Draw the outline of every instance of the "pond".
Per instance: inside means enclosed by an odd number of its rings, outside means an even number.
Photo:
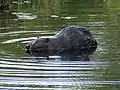
[[[17,0],[12,0],[12,6],[13,10],[10,14],[6,13],[0,14],[0,89],[3,90],[119,90],[120,88],[120,29],[120,16],[119,9],[120,11],[119,3],[113,2],[113,0],[92,0],[88,1],[84,0],[50,0],[21,0],[15,1]],[[72,55],[66,55],[62,57],[61,56],[53,55],[46,57],[40,56],[28,55],[25,50],[26,44],[37,37],[47,37],[55,35],[59,31],[65,26],[69,26],[70,25],[84,26],[89,29],[92,34],[96,39],[98,43],[97,50],[93,54],[88,57],[84,57],[78,56],[72,57]]]

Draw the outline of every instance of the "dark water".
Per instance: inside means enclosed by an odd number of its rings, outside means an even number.
[[[120,17],[119,12],[120,8],[118,4],[117,0],[113,0],[117,2],[113,2],[112,0],[68,0],[34,0],[36,1],[30,0],[22,0],[18,2],[16,1],[12,2],[12,6],[13,10],[11,14],[3,15],[0,16],[0,75],[0,89],[3,90],[120,90],[120,29]],[[38,36],[44,37],[48,37],[53,35],[63,27],[68,25],[75,25],[86,26],[90,31],[96,39],[98,43],[98,47],[95,53],[86,58],[87,57],[83,57],[77,56],[73,58],[71,55],[60,57],[62,56],[57,56],[53,55],[46,57],[42,57],[29,56],[25,51],[25,45],[30,41]],[[14,18],[16,14],[17,18]],[[49,61],[48,58],[49,57]]]

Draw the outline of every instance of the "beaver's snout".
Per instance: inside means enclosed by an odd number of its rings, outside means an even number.
[[[25,51],[29,52],[27,51],[32,51],[32,48],[36,41],[36,40],[37,39],[33,40],[26,45],[26,49],[28,50]]]
[[[30,46],[28,43],[26,46],[27,51],[28,49],[29,51]]]
[[[30,48],[32,44],[30,41],[26,46],[26,53],[30,54],[30,50],[31,52]]]

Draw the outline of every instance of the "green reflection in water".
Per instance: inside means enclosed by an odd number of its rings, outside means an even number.
[[[44,26],[59,26],[57,27],[64,25],[79,25],[90,26],[90,29],[108,29],[106,30],[113,29],[119,29],[119,13],[120,12],[116,11],[120,9],[119,6],[119,2],[116,4],[117,0],[116,1],[116,2],[113,2],[113,0],[91,0],[87,1],[83,0],[61,0],[50,0],[52,1],[46,0],[26,0],[28,1],[23,0],[20,0],[16,1],[12,1],[11,0],[12,4],[8,4],[12,6],[12,13],[18,17],[18,19],[12,20],[6,19],[8,18],[0,20],[1,24],[0,25],[1,27],[18,28],[28,28]],[[112,11],[114,8],[114,12]],[[118,5],[118,6],[114,6],[117,5]]]

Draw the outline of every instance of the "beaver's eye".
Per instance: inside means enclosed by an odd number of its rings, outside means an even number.
[[[49,42],[49,38],[47,38],[46,37],[45,42]]]

